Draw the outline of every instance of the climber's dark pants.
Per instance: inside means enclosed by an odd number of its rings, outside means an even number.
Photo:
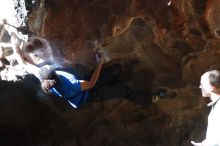
[[[120,84],[117,82],[120,75],[122,71],[122,68],[120,64],[116,64],[106,67],[103,68],[100,74],[100,76],[94,88],[90,90],[90,95],[87,100],[89,102],[98,102],[115,98],[118,98],[122,97],[127,99],[133,102],[143,105],[150,105],[152,102],[152,98],[151,100],[152,93],[147,91],[141,90],[136,90],[132,89],[126,85],[122,84]]]

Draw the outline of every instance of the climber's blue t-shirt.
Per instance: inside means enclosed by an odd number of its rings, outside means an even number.
[[[76,79],[74,75],[63,71],[56,71],[56,73],[58,77],[59,82],[56,83],[50,90],[50,92],[54,95],[65,98],[74,108],[78,108],[83,102],[85,102],[88,96],[88,91],[83,91],[81,90],[81,86],[80,81]]]

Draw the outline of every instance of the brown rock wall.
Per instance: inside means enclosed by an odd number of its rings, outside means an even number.
[[[81,110],[72,110],[65,103],[53,102],[48,102],[47,106],[51,109],[65,121],[67,126],[76,134],[76,141],[72,142],[75,145],[109,145],[162,146],[190,146],[189,140],[193,139],[198,141],[204,139],[206,120],[209,110],[205,105],[206,101],[202,99],[198,89],[200,77],[202,73],[211,68],[216,68],[220,69],[219,46],[219,0],[172,0],[170,5],[168,0],[61,0],[48,0],[40,9],[36,9],[30,16],[29,23],[32,32],[47,39],[53,48],[57,48],[64,54],[64,58],[68,60],[73,64],[80,63],[92,68],[95,66],[94,54],[92,52],[97,46],[108,52],[112,62],[117,62],[122,64],[124,70],[122,78],[131,87],[149,89],[163,87],[167,89],[169,99],[164,100],[147,108],[121,99],[86,105]],[[66,140],[60,138],[61,142]]]
[[[219,22],[220,22],[219,15],[220,1],[218,0],[210,0],[207,2],[205,14],[205,19],[209,27],[210,31],[210,33],[212,33],[215,37],[219,38],[219,29],[220,31]]]

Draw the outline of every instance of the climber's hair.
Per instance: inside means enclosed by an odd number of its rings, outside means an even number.
[[[220,88],[220,71],[216,70],[212,70],[208,72],[209,74],[209,79],[210,83],[213,87]]]
[[[56,72],[55,71],[51,66],[47,65],[45,66],[40,68],[39,73],[41,80],[51,80],[56,78]]]

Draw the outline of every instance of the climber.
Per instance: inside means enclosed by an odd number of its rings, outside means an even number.
[[[126,85],[122,84],[117,84],[117,80],[122,72],[122,67],[118,64],[114,64],[101,70],[104,62],[103,54],[97,54],[97,65],[90,78],[90,80],[78,79],[71,73],[63,70],[55,69],[51,66],[47,65],[40,68],[36,66],[26,62],[22,57],[22,53],[18,47],[17,49],[17,53],[20,58],[25,66],[28,66],[34,69],[30,72],[31,74],[35,68],[35,75],[38,71],[39,75],[35,76],[38,77],[41,82],[42,89],[45,93],[54,95],[65,99],[69,102],[71,106],[75,108],[79,108],[84,101],[92,102],[96,102],[114,98],[119,97],[123,97],[136,103],[144,105],[149,105],[153,102],[151,97],[157,97],[166,95],[166,90],[161,90],[153,94],[149,92],[142,90],[134,90]]]
[[[211,100],[211,102],[207,104],[207,106],[211,106],[212,108],[210,113],[208,117],[208,124],[206,134],[206,138],[201,142],[197,143],[193,141],[191,141],[191,144],[195,146],[220,146],[220,138],[218,134],[218,133],[220,130],[220,100],[219,102],[220,96],[220,71],[216,70],[212,70],[205,73],[201,76],[200,85],[200,87],[202,92],[202,96],[205,97],[209,97]]]
[[[92,75],[89,81],[76,79],[74,75],[63,71],[55,70],[51,68],[42,67],[39,71],[40,76],[42,81],[41,82],[42,89],[47,93],[50,94],[65,98],[69,102],[72,107],[76,108],[80,107],[80,105],[86,101],[91,102],[96,102],[114,98],[117,97],[123,97],[133,102],[144,105],[150,105],[152,102],[152,92],[147,92],[143,90],[134,90],[127,86],[123,84],[117,84],[117,80],[122,72],[122,68],[121,65],[117,64],[101,69],[104,61],[103,55],[101,53],[99,59],[98,57],[98,62],[97,66]],[[161,96],[166,92],[159,92],[153,95]]]

